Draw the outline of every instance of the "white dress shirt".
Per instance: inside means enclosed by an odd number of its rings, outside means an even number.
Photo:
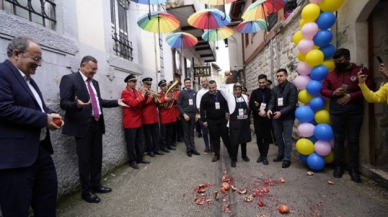
[[[93,84],[92,80],[91,79],[90,84],[94,93],[98,108],[99,112],[100,117],[101,115],[101,109],[100,107],[98,98],[96,90]],[[81,72],[79,72],[81,75],[83,79],[87,90],[90,96],[90,94],[88,86],[88,78]],[[94,112],[92,108],[92,116],[94,116]]]

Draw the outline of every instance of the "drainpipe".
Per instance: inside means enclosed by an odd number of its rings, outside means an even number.
[[[274,54],[273,49],[273,41],[271,38],[270,43],[270,57],[271,55],[270,61],[271,71],[270,76],[271,80],[273,83],[274,85],[274,62],[273,58]]]

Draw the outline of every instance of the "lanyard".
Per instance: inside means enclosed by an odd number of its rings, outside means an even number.
[[[186,91],[188,94],[190,99],[192,99],[192,91],[190,90],[191,91],[187,90]]]
[[[266,103],[265,102],[265,96],[267,88],[266,90],[265,88],[264,94],[261,88],[260,90],[262,98],[262,102]]]
[[[215,92],[217,93],[213,95],[213,97],[217,103],[218,101],[218,91]]]

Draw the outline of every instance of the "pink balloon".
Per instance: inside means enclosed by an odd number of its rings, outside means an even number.
[[[312,67],[311,67],[305,62],[300,62],[297,67],[297,70],[300,75],[306,75],[310,74],[310,73],[312,69]]]
[[[314,130],[315,126],[313,124],[309,123],[303,123],[298,126],[298,133],[300,137],[310,137],[314,135]]]
[[[305,89],[308,82],[311,81],[311,78],[307,76],[300,75],[296,77],[293,82],[294,82],[294,84],[297,88],[298,89],[300,90]]]
[[[326,156],[326,155],[330,154],[332,148],[331,147],[330,143],[328,141],[324,141],[318,140],[314,145],[315,152],[320,155],[322,156]]]
[[[302,34],[306,39],[310,39],[316,35],[318,31],[318,25],[314,22],[311,22],[304,24],[301,30]]]
[[[310,39],[302,39],[299,43],[297,47],[298,47],[299,52],[303,53],[307,53],[313,49],[314,47],[314,41]]]
[[[324,0],[310,0],[310,3],[313,3],[318,4],[322,2]]]

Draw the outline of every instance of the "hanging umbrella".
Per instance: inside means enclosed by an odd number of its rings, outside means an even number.
[[[193,46],[197,44],[198,43],[198,39],[194,36],[188,33],[182,32],[176,32],[178,33],[174,33],[166,37],[166,42],[172,47],[179,49],[185,49]]]
[[[275,13],[285,6],[286,2],[282,0],[258,0],[249,6],[246,10],[242,16],[242,18],[246,21],[251,21],[259,19],[263,19],[268,16],[274,13]]]
[[[215,29],[228,25],[230,22],[230,17],[228,16],[224,13],[217,9],[205,9],[192,14],[188,19],[188,23],[192,26],[196,28],[203,29]]]
[[[147,31],[157,33],[163,33],[170,32],[175,30],[179,27],[180,23],[178,19],[172,15],[168,13],[155,11],[156,12],[151,12],[151,14],[148,13],[143,15],[138,19],[137,23],[139,27]]]
[[[203,34],[202,33],[202,38],[206,41],[217,41],[222,40],[229,37],[233,34],[233,29],[225,26],[217,29],[205,30]]]
[[[238,0],[199,0],[199,1],[204,3],[208,5],[223,5],[237,1]]]
[[[141,4],[150,5],[155,5],[162,4],[168,1],[169,0],[130,0],[130,1]]]
[[[268,23],[265,20],[261,19],[257,19],[259,20],[249,21],[245,21],[240,23],[236,28],[237,31],[241,33],[248,33],[246,34],[258,32],[263,30],[267,28],[268,27]]]

